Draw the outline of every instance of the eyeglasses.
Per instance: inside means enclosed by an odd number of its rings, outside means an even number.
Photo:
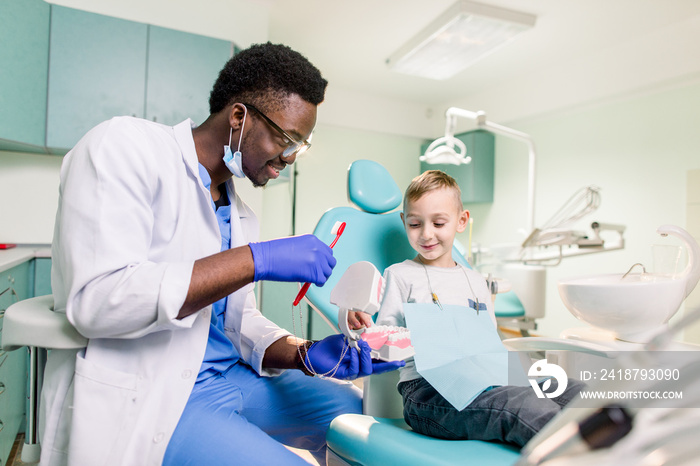
[[[283,151],[281,155],[282,159],[288,159],[296,155],[297,156],[303,153],[311,147],[310,140],[299,141],[288,133],[253,105],[249,104],[243,104],[248,108],[253,110],[263,118],[269,125],[283,136],[286,140],[287,147]]]

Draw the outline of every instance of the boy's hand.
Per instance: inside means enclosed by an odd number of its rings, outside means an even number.
[[[357,330],[366,327],[371,327],[373,322],[371,317],[369,314],[362,312],[348,311],[348,322],[349,328],[353,330]]]

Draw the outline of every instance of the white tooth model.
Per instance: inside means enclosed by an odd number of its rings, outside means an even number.
[[[339,307],[338,321],[340,329],[344,335],[348,337],[351,346],[359,349],[357,343],[360,338],[366,341],[372,349],[372,358],[390,361],[401,360],[413,356],[415,352],[410,342],[410,331],[404,327],[384,326],[375,326],[357,331],[350,329],[347,320],[347,311],[364,312],[373,316],[378,312],[384,291],[384,282],[381,275],[374,265],[366,261],[360,261],[349,266],[332,291],[330,297],[330,302]]]
[[[410,337],[410,330],[404,327],[392,326],[375,325],[365,329],[361,335],[361,339],[365,340],[372,349],[372,358],[388,361],[404,360],[415,355],[415,351],[411,344]]]

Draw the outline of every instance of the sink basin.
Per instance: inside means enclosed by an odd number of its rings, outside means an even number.
[[[661,329],[676,312],[686,296],[686,279],[654,274],[629,274],[623,280],[623,274],[611,274],[562,280],[557,285],[562,300],[569,311],[577,318],[593,326],[614,332],[620,340],[644,343]]]
[[[700,280],[700,247],[691,235],[682,228],[672,225],[662,225],[656,230],[662,237],[675,236],[684,242],[688,253],[688,263],[684,271],[678,275],[669,275],[649,273],[600,275],[563,280],[558,283],[559,293],[566,307],[577,318],[595,327],[614,332],[619,339],[637,343],[646,343],[649,339],[662,330]]]

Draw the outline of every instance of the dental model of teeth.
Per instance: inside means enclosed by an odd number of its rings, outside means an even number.
[[[415,352],[410,340],[410,330],[404,327],[392,326],[375,325],[364,330],[360,337],[368,343],[372,350],[371,354],[372,358],[390,361],[403,360],[413,356]]]

